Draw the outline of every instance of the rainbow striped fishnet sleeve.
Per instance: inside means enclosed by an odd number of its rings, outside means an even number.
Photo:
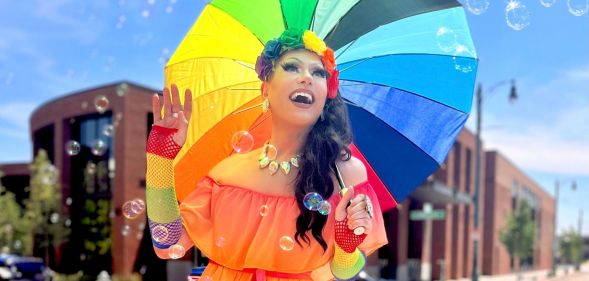
[[[338,280],[342,280],[351,279],[357,275],[362,270],[366,263],[366,259],[363,253],[359,249],[355,249],[351,254],[345,251],[336,244],[335,247],[335,251],[333,259],[330,265],[332,273]]]
[[[173,141],[172,136],[178,130],[154,125],[149,136],[147,143],[147,161],[146,192],[147,214],[153,245],[158,248],[165,249],[177,243],[180,237],[182,230],[182,225],[179,208],[173,183],[173,160],[182,147]]]
[[[347,218],[343,220],[335,222],[335,250],[333,259],[331,262],[331,271],[334,276],[339,279],[350,279],[357,275],[362,270],[366,263],[366,259],[364,255],[357,247],[363,242],[367,235],[366,234],[356,235],[347,226]]]

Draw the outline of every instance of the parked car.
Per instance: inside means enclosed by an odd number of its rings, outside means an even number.
[[[41,258],[20,256],[8,254],[0,254],[0,280],[25,281],[43,281],[44,279],[43,273],[45,266]]]

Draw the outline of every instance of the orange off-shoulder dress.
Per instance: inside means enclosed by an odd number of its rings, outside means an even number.
[[[297,244],[294,237],[296,230],[296,221],[299,211],[295,197],[265,194],[242,187],[222,184],[207,176],[199,181],[196,188],[179,206],[184,227],[193,242],[211,261],[204,272],[200,280],[215,281],[238,280],[274,281],[289,280],[334,280],[328,265],[334,254],[334,210],[341,198],[337,192],[327,200],[333,207],[323,231],[323,237],[328,246],[326,252],[309,233],[310,245],[301,241],[302,246]],[[355,194],[363,193],[369,196],[374,206],[373,228],[359,248],[367,255],[387,243],[383,220],[377,197],[367,181],[354,187]]]

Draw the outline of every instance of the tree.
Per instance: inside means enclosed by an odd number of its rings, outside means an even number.
[[[70,230],[64,226],[63,217],[61,210],[61,203],[62,197],[61,188],[58,182],[59,176],[57,168],[51,164],[45,150],[40,149],[34,161],[30,166],[31,176],[29,197],[25,202],[24,220],[29,224],[30,230],[32,237],[44,251],[45,262],[49,264],[50,252],[50,247],[55,246],[63,242],[69,236]]]
[[[5,252],[19,254],[27,253],[32,251],[32,242],[29,235],[26,234],[28,229],[26,222],[21,219],[23,211],[21,207],[17,202],[14,194],[0,184],[0,210],[3,210],[0,213],[0,251]],[[2,171],[0,171],[0,180],[3,175]]]
[[[559,249],[561,254],[561,258],[568,263],[573,263],[577,265],[582,261],[583,255],[583,242],[582,238],[574,229],[570,228],[563,233],[559,239]]]
[[[500,236],[499,238],[506,248],[511,258],[516,258],[521,262],[522,259],[526,259],[532,256],[534,248],[536,235],[536,227],[532,215],[533,210],[529,205],[526,200],[521,200],[516,210],[509,215],[507,220],[507,224],[500,232]]]

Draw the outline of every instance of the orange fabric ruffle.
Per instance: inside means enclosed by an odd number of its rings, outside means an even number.
[[[209,276],[216,280],[252,280],[253,276],[252,269],[295,274],[311,272],[312,280],[333,280],[328,265],[334,254],[334,213],[330,213],[322,235],[328,246],[325,252],[312,236],[310,246],[301,241],[302,247],[297,244],[294,238],[299,210],[294,196],[281,196],[265,194],[237,186],[217,184],[211,177],[205,177],[198,182],[197,188],[179,205],[184,227],[197,248],[215,262],[208,265],[203,276]],[[359,248],[368,255],[387,242],[383,219],[377,198],[368,181],[354,187],[356,193],[366,193],[374,204],[373,228]],[[340,194],[334,194],[328,201],[334,210],[341,198]],[[304,280],[266,276],[267,281],[292,280]]]

